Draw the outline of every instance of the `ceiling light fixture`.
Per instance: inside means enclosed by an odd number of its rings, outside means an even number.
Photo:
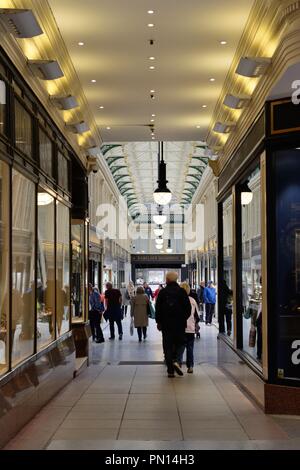
[[[155,93],[155,90],[151,89],[153,90],[150,90],[150,93]]]
[[[157,204],[161,205],[165,205],[169,204],[172,198],[172,192],[167,188],[166,171],[166,165],[163,158],[163,142],[160,142],[158,149],[159,150],[158,155],[158,182],[157,180],[158,185],[157,189],[153,193],[154,200]]]
[[[196,128],[199,129],[200,127],[200,125],[197,125]]]
[[[221,45],[226,45],[227,43],[227,41],[223,40],[221,41],[220,42]]]
[[[150,122],[154,122],[156,120],[152,119],[151,118]]]
[[[247,77],[258,77],[266,73],[267,70],[271,63],[271,58],[257,57],[253,58],[249,57],[242,57],[236,70],[235,73]]]
[[[107,130],[111,130],[111,127],[107,126],[109,127],[106,127]]]
[[[55,60],[28,60],[27,62],[29,67],[35,75],[37,75],[40,79],[45,80],[54,80],[60,78],[64,76],[63,72],[60,67],[57,61]]]
[[[154,234],[159,237],[160,236],[162,236],[164,232],[164,230],[162,226],[160,225],[158,225],[157,228],[154,228]]]
[[[91,81],[92,83],[96,83],[96,79],[92,79]]]
[[[155,68],[155,66],[149,66],[150,71],[151,70],[154,70]]]
[[[215,78],[210,78],[210,80],[209,78],[210,82],[214,82],[215,80]]]
[[[99,109],[104,109],[104,106],[99,106]]]
[[[78,42],[79,47],[80,46],[84,46],[84,42]]]
[[[148,14],[154,14],[154,11],[152,10],[148,10]]]
[[[202,105],[202,108],[207,108],[207,105]]]
[[[160,208],[158,211],[158,214],[153,216],[153,221],[158,225],[163,225],[167,220],[167,216],[162,214],[162,210]]]
[[[217,122],[213,128],[213,131],[217,133],[229,133],[235,125],[234,123],[225,123]]]
[[[156,57],[153,56],[149,57],[149,60],[155,60],[155,58]]]
[[[155,117],[156,115],[157,114],[152,114],[152,117]]]
[[[168,246],[166,250],[167,253],[172,253],[173,249],[171,247],[171,241],[169,238],[168,242]]]
[[[38,23],[32,11],[28,9],[18,9],[0,8],[0,17],[3,22],[7,28],[15,37],[20,38],[30,38],[44,34]]]
[[[38,200],[37,202],[38,206],[43,206],[48,205],[54,201],[54,198],[49,194],[45,192],[38,192]]]
[[[246,106],[249,102],[251,97],[244,95],[235,96],[231,94],[227,94],[223,102],[224,105],[232,109],[241,109]]]
[[[75,133],[81,134],[85,132],[89,131],[90,128],[89,128],[88,124],[84,121],[80,121],[80,122],[72,124],[68,124],[67,127]]]
[[[152,28],[150,27],[154,27],[154,24],[153,23],[149,23],[148,26],[148,27]]]

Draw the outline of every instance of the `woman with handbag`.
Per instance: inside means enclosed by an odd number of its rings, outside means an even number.
[[[90,326],[92,331],[92,336],[93,340],[97,343],[101,343],[105,341],[101,327],[101,320],[104,309],[103,301],[102,303],[99,291],[97,287],[93,288],[91,284],[89,286],[89,302],[90,306],[89,313]]]
[[[137,330],[139,341],[140,343],[142,340],[142,334],[145,341],[147,336],[148,318],[150,310],[149,300],[147,295],[146,295],[143,287],[139,286],[136,291],[136,295],[132,298],[131,303],[131,316],[134,320],[134,326]]]

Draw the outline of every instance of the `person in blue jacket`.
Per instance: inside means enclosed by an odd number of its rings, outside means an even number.
[[[205,310],[206,314],[205,321],[206,325],[211,325],[212,323],[212,318],[214,314],[215,310],[216,298],[216,290],[213,285],[213,281],[209,281],[207,287],[204,288],[204,292],[203,294],[205,306]]]

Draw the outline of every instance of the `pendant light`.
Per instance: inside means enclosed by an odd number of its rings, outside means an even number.
[[[160,236],[162,236],[164,232],[164,230],[161,225],[158,225],[157,228],[154,229],[154,234],[159,237]]]
[[[153,220],[156,224],[161,226],[162,225],[167,221],[167,217],[166,215],[162,215],[162,211],[163,210],[159,209],[158,214],[153,216]]]
[[[163,142],[159,143],[158,166],[158,182],[157,180],[158,185],[157,189],[153,193],[154,200],[157,204],[161,205],[165,205],[169,204],[172,198],[172,194],[167,187],[166,172],[166,165],[163,159]]]
[[[171,241],[169,238],[168,242],[168,246],[166,250],[167,253],[172,253],[173,249],[171,247]]]
[[[251,190],[248,185],[248,181],[247,181],[241,185],[241,203],[243,206],[247,205],[251,203],[253,198],[253,194]]]

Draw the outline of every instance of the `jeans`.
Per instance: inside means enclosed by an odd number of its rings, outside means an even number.
[[[206,316],[205,320],[206,324],[210,324],[212,323],[212,319],[214,312],[215,308],[215,304],[207,303],[205,305]]]
[[[174,373],[174,369],[173,362],[177,360],[179,351],[182,347],[185,341],[184,332],[180,333],[172,331],[162,331],[163,343],[163,348],[165,356],[165,360],[167,367],[167,371],[170,375]]]
[[[142,332],[143,334],[144,339],[146,338],[147,334],[147,327],[137,327],[137,331],[139,340],[141,341],[142,339]]]
[[[122,313],[123,318],[125,316],[126,318],[127,313],[128,305],[122,305],[121,307]]]
[[[185,342],[182,346],[178,351],[178,355],[177,360],[181,366],[183,360],[183,356],[185,348],[186,350],[186,364],[187,368],[193,368],[194,366],[194,334],[192,333],[185,333]]]
[[[113,338],[115,337],[115,333],[114,322],[116,322],[118,328],[118,332],[119,336],[122,335],[123,335],[123,331],[122,326],[121,319],[113,320],[115,319],[109,319],[110,327],[110,332],[111,338]]]
[[[95,310],[91,310],[89,313],[90,325],[92,333],[93,340],[104,341],[103,333],[101,327],[100,323],[101,321],[101,314],[100,312]]]

